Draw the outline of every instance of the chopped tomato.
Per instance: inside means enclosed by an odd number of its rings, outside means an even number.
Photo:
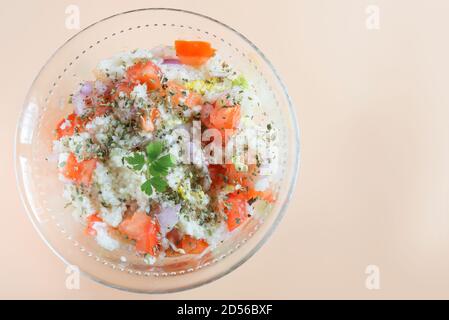
[[[222,107],[216,106],[213,110],[210,115],[210,122],[212,126],[218,129],[235,129],[240,119],[240,105],[236,105],[232,107]]]
[[[198,67],[205,63],[210,58],[215,55],[215,49],[213,49],[210,43],[202,41],[194,41],[176,40],[175,43],[176,54],[182,63],[190,66]]]
[[[182,104],[190,108],[202,104],[202,96],[196,92],[190,91],[180,84],[173,81],[167,81],[167,87],[166,94],[170,97],[172,106],[176,107]]]
[[[136,241],[136,250],[141,253],[148,253],[153,256],[156,256],[159,249],[159,239],[158,239],[160,228],[158,222],[153,218],[143,212],[139,211],[134,213],[131,217],[125,218],[119,226],[119,231],[123,234]]]
[[[172,229],[166,236],[169,241],[178,248],[184,250],[186,254],[200,254],[208,247],[208,243],[203,239],[197,239],[189,235],[185,235],[181,237],[181,235],[177,229]],[[178,256],[181,254],[170,248],[165,251],[167,256],[173,257]]]
[[[255,190],[255,179],[258,175],[258,170],[257,165],[253,164],[249,164],[247,171],[238,171],[234,164],[226,164],[226,175],[229,183],[236,185],[238,184],[244,188],[238,192],[248,200],[259,198],[271,203],[275,201],[276,198],[271,189],[269,189],[262,191]]]
[[[97,161],[96,159],[84,160],[80,162],[77,161],[76,157],[72,152],[68,157],[65,165],[62,169],[62,174],[67,178],[73,181],[78,184],[82,184],[88,187],[91,183],[93,173],[96,167]]]
[[[259,198],[271,203],[275,201],[276,198],[271,188],[264,191],[258,191],[254,189],[255,180],[254,180],[257,175],[257,166],[253,164],[248,165],[248,171],[238,171],[233,164],[217,165],[219,164],[210,164],[208,167],[210,177],[212,181],[211,186],[211,191],[214,192],[219,191],[227,185],[239,185],[243,188],[234,193],[247,201],[252,199]],[[223,204],[219,205],[219,209],[223,210]]]
[[[158,252],[159,248],[158,244],[157,233],[155,225],[151,224],[150,223],[150,228],[148,232],[147,230],[147,235],[140,238],[136,240],[136,251],[139,252],[144,253],[148,253],[153,256],[156,256]]]
[[[133,83],[146,84],[148,90],[153,90],[161,88],[160,77],[160,71],[159,67],[152,62],[148,61],[144,62],[143,61],[135,64],[127,69],[125,77],[128,80]]]
[[[247,200],[241,195],[233,193],[233,194],[228,195],[228,199],[223,201],[224,212],[227,217],[227,221],[228,231],[232,231],[241,225],[248,219],[247,204]]]
[[[234,132],[240,120],[240,116],[241,114],[239,105],[223,105],[217,101],[214,105],[208,104],[203,105],[201,111],[201,120],[204,126],[208,128],[213,128],[219,130],[222,137],[222,143],[225,144]]]
[[[227,184],[236,186],[239,185],[243,188],[236,192],[237,194],[246,200],[250,200],[255,198],[259,198],[269,202],[274,202],[276,198],[271,189],[263,191],[258,191],[254,190],[255,178],[257,175],[257,166],[254,164],[248,164],[248,171],[238,171],[234,164],[227,164],[223,165],[211,164],[208,167],[210,177],[212,181],[211,186],[211,191],[219,191]]]
[[[84,124],[80,117],[79,117],[74,113],[73,113],[68,116],[60,121],[57,125],[56,130],[56,137],[58,140],[64,136],[72,136],[74,133],[83,131]]]
[[[226,168],[221,165],[216,164],[212,164],[208,166],[209,173],[211,180],[211,189],[215,190],[219,190],[225,186],[225,184]]]
[[[177,247],[179,247],[182,238],[180,232],[175,228],[174,228],[166,234],[166,238],[174,245]]]
[[[187,90],[185,87],[173,80],[169,80],[171,81],[167,81],[166,85],[167,87],[164,93],[163,94],[170,97],[172,105],[177,106],[180,100],[180,99],[183,95],[183,91],[187,92]]]
[[[180,253],[174,250],[170,247],[165,250],[165,256],[168,257],[177,257],[181,255]]]
[[[134,86],[130,81],[121,81],[116,85],[114,94],[112,96],[113,100],[115,100],[121,96],[122,95],[128,98],[133,90]]]
[[[224,178],[226,174],[226,168],[221,165],[217,164],[210,164],[208,167],[210,176],[213,184],[214,183],[220,184],[224,183]]]
[[[212,164],[208,166],[209,172],[212,182],[212,188],[220,189],[226,184],[234,185],[239,185],[246,190],[253,190],[254,186],[254,180],[256,176],[257,168],[256,164],[248,164],[248,171],[239,171],[236,169],[234,164],[226,164],[224,165]]]
[[[276,201],[276,198],[272,190],[268,189],[269,190],[259,191],[256,190],[251,188],[246,190],[245,189],[241,190],[238,191],[238,194],[245,198],[245,200],[249,201],[249,200],[258,198],[268,202],[272,203]]]
[[[248,189],[252,189],[254,186],[254,180],[257,174],[257,165],[253,164],[249,164],[247,171],[241,171],[237,170],[234,164],[225,164],[226,170],[226,174],[229,183],[235,185],[239,184],[239,185]]]
[[[184,236],[181,241],[181,249],[182,249],[188,254],[199,254],[203,252],[208,246],[208,243],[203,239],[197,239],[189,235],[184,235]]]
[[[190,92],[184,102],[188,107],[192,107],[201,105],[203,100],[201,95],[195,92]]]
[[[166,234],[166,239],[176,247],[180,247],[182,237],[181,236],[180,232],[175,228],[174,228]],[[180,255],[180,253],[176,251],[171,247],[170,247],[165,250],[166,257],[175,257]]]
[[[98,222],[102,222],[102,218],[98,217],[97,213],[95,213],[88,216],[87,221],[87,225],[85,229],[85,233],[89,235],[95,236],[97,233],[95,229],[93,227],[94,223]]]
[[[247,196],[248,200],[256,198],[259,198],[266,201],[270,203],[273,203],[276,199],[275,195],[274,195],[272,190],[269,189],[264,191],[257,191],[253,189],[254,190],[250,190],[247,192]]]

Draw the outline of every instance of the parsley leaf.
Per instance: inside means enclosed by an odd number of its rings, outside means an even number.
[[[132,156],[124,158],[129,165],[131,165],[133,170],[140,171],[143,167],[145,163],[145,158],[143,154],[139,153],[134,153]]]
[[[157,159],[162,152],[162,150],[163,146],[161,142],[152,142],[146,146],[146,153],[148,157],[149,161],[153,161]]]
[[[163,156],[151,163],[150,168],[150,173],[154,176],[166,176],[168,173],[168,169],[174,165],[174,163],[171,157],[172,156],[168,154],[168,155]]]
[[[154,162],[155,164],[156,162],[158,166],[163,167],[168,169],[169,168],[175,165],[172,158],[170,154],[168,154],[166,155],[161,157]]]
[[[159,192],[164,192],[168,186],[168,184],[165,179],[162,178],[158,176],[154,176],[156,177],[153,177],[149,180],[152,186]]]
[[[154,162],[150,165],[149,170],[150,174],[153,176],[166,176],[168,173],[168,168],[162,167],[157,164],[157,162]]]
[[[141,171],[145,165],[147,165],[146,180],[141,186],[141,191],[150,196],[153,194],[154,190],[160,192],[165,192],[168,186],[165,176],[168,174],[169,168],[174,166],[175,164],[170,154],[160,156],[163,150],[163,143],[155,141],[150,143],[146,146],[145,153],[137,152],[128,157],[124,158],[134,171]]]
[[[148,180],[141,185],[141,190],[146,194],[149,196],[151,196],[152,192],[153,192],[152,185],[150,181],[151,180]]]

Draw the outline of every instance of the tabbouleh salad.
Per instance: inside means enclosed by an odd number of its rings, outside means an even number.
[[[270,121],[262,128],[253,121],[254,114],[261,112],[259,99],[245,77],[232,68],[207,42],[177,40],[174,46],[161,46],[150,50],[142,49],[121,53],[100,62],[94,72],[95,80],[83,82],[68,100],[74,111],[57,123],[53,148],[58,157],[59,176],[64,183],[64,196],[78,221],[85,226],[85,234],[96,239],[97,243],[106,250],[112,251],[128,246],[149,265],[160,259],[188,254],[201,254],[217,246],[255,214],[254,205],[259,202],[273,203],[276,196],[269,177],[260,172],[273,164],[274,154],[255,154],[256,163],[245,163],[239,155],[233,155],[229,163],[214,163],[209,159],[211,145],[225,148],[240,137],[247,128],[255,128],[262,132],[258,139],[269,143],[276,139],[276,129]],[[200,135],[211,129],[218,133],[201,139],[199,144],[183,141],[179,132],[191,132],[196,128]],[[243,150],[249,150],[248,141]]]

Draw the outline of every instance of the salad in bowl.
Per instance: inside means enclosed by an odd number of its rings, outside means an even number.
[[[285,87],[271,63],[257,47],[237,31],[218,21],[203,15],[178,9],[148,8],[121,13],[96,22],[71,38],[54,53],[36,77],[27,95],[17,129],[15,151],[17,181],[22,201],[31,221],[46,244],[66,264],[77,268],[89,278],[112,287],[135,292],[164,293],[188,289],[213,281],[237,268],[261,248],[283,217],[293,192],[299,166],[299,134],[292,103]]]
[[[123,249],[133,252],[147,264],[184,255],[203,255],[217,247],[249,220],[257,217],[257,205],[269,205],[276,201],[276,193],[269,175],[276,170],[277,162],[275,146],[278,130],[269,117],[256,124],[254,116],[263,113],[258,97],[250,81],[227,61],[206,41],[175,40],[173,44],[118,53],[99,62],[93,71],[94,80],[82,81],[76,90],[66,100],[73,110],[56,123],[52,151],[58,160],[54,170],[63,184],[62,194],[76,221],[84,226],[85,237],[94,237],[99,246],[108,251]]]

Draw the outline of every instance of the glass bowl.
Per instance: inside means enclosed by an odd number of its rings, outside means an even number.
[[[299,134],[292,104],[286,89],[273,66],[258,48],[237,31],[216,20],[200,14],[175,9],[151,8],[121,13],[97,22],[78,33],[55,52],[36,77],[26,98],[17,130],[15,155],[17,180],[22,199],[31,220],[41,236],[48,245],[65,263],[79,267],[82,273],[105,285],[134,292],[163,293],[189,289],[212,281],[232,271],[244,262],[258,250],[273,231],[283,216],[295,185],[299,163]],[[278,193],[276,202],[268,207],[259,209],[256,219],[251,219],[220,246],[204,255],[169,259],[162,264],[151,266],[143,264],[141,260],[125,252],[107,252],[99,247],[93,239],[84,235],[80,224],[74,220],[62,197],[62,184],[59,180],[55,163],[49,161],[55,123],[70,112],[71,106],[67,105],[67,98],[82,80],[93,79],[92,71],[98,62],[119,52],[141,48],[150,49],[162,44],[172,44],[175,39],[202,40],[210,42],[214,48],[238,70],[244,73],[256,90],[266,113],[280,130],[277,148],[279,165],[275,177]]]

